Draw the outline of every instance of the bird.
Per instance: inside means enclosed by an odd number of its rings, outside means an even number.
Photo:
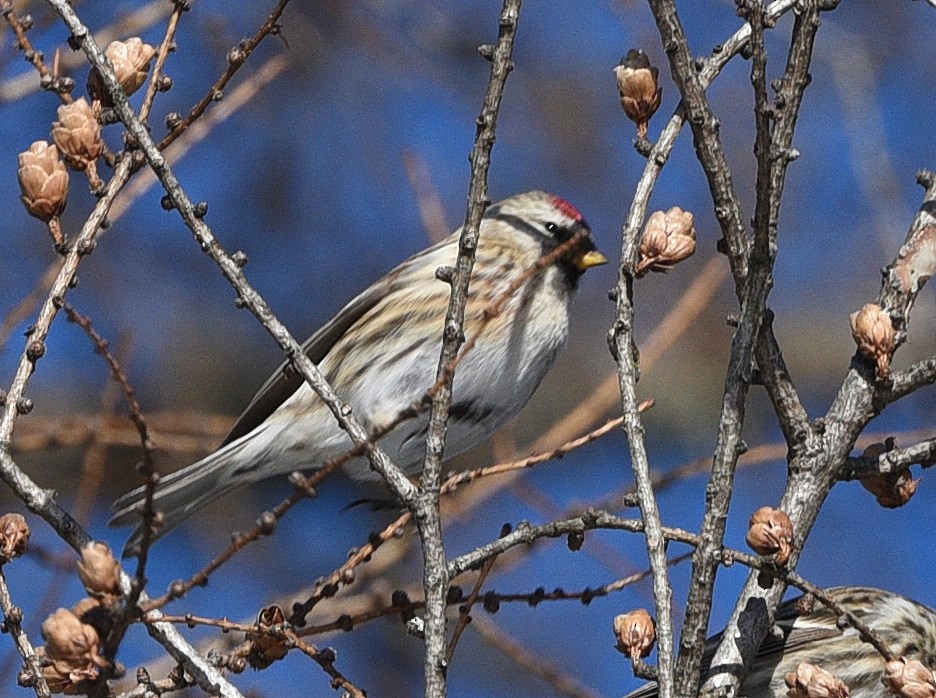
[[[784,679],[802,663],[817,665],[842,681],[848,687],[851,698],[894,698],[882,681],[885,674],[885,660],[871,644],[862,641],[857,630],[847,624],[839,626],[839,615],[818,601],[813,601],[811,610],[804,610],[803,597],[797,597],[778,606],[774,624],[777,631],[768,635],[759,648],[738,694],[750,698],[786,698],[789,689]],[[936,667],[936,612],[925,606],[893,592],[862,586],[843,586],[826,589],[824,593],[875,631],[886,647],[894,656],[917,660],[930,668]],[[703,661],[703,674],[708,671],[715,650],[721,639],[720,633],[707,641]],[[657,694],[657,684],[649,683],[629,694],[626,698],[654,698]]]
[[[445,453],[447,459],[482,442],[519,412],[539,385],[567,340],[571,300],[583,272],[609,260],[597,250],[589,225],[576,207],[561,197],[538,190],[517,194],[488,207],[482,217],[465,312],[464,336],[479,335],[474,347],[460,359],[454,378]],[[354,298],[303,344],[303,349],[369,434],[391,424],[435,383],[442,333],[451,290],[436,270],[456,264],[461,228],[447,238],[407,259]],[[314,468],[347,452],[353,445],[325,404],[295,371],[284,364],[262,386],[217,450],[197,462],[159,479],[152,498],[162,521],[151,540],[162,537],[195,512],[235,488],[278,475]],[[378,442],[395,464],[411,476],[419,471],[423,462],[428,421],[425,413],[397,424]],[[111,526],[137,525],[126,545],[124,556],[133,555],[141,540],[145,487],[139,487],[116,500]],[[377,479],[365,457],[356,457],[342,467],[353,480]],[[554,264],[533,270],[541,258],[573,238],[577,238]],[[485,317],[485,310],[513,286],[518,286],[496,315]]]

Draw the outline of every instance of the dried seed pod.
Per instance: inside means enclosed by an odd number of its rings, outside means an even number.
[[[616,648],[622,653],[630,657],[633,663],[649,655],[653,648],[655,641],[655,622],[651,615],[644,609],[637,609],[628,613],[616,616],[613,623],[614,632],[617,640]]]
[[[281,635],[270,633],[269,628],[285,623],[285,617],[281,608],[274,605],[261,610],[258,616],[257,623],[259,633],[247,633],[247,639],[252,640],[253,645],[247,659],[251,667],[255,669],[263,669],[269,666],[274,662],[283,658],[287,655],[288,649],[285,638]]]
[[[144,43],[139,37],[133,37],[124,41],[114,41],[109,44],[105,52],[107,57],[113,65],[116,77],[124,92],[128,97],[138,90],[144,83],[147,77],[151,61],[156,51],[154,47]],[[113,103],[105,87],[102,79],[97,69],[92,69],[88,76],[87,89],[90,96],[107,107],[112,107]]]
[[[693,214],[678,207],[673,207],[667,212],[660,211],[654,212],[648,219],[643,231],[639,248],[640,258],[636,270],[637,275],[641,276],[648,271],[665,272],[677,263],[691,256],[696,250],[696,234]]]
[[[90,595],[99,598],[119,596],[121,592],[120,587],[120,565],[106,543],[95,541],[84,547],[81,551],[81,558],[77,565],[79,577]]]
[[[793,536],[792,522],[787,514],[781,510],[768,507],[762,507],[753,514],[749,523],[749,529],[746,539],[749,546],[757,553],[763,555],[770,555],[776,553],[775,561],[781,565],[785,564],[792,552]]]
[[[39,646],[36,653],[42,663],[42,675],[52,694],[78,695],[88,693],[92,683],[98,679],[100,672],[99,668],[96,664],[76,659],[49,660],[44,653],[45,648]]]
[[[60,246],[64,241],[59,221],[59,217],[64,210],[67,202],[69,177],[64,163],[60,160],[58,150],[55,145],[42,141],[35,141],[29,149],[18,155],[19,164],[18,177],[22,193],[21,199],[27,210],[31,215],[48,224],[55,243]]]
[[[25,552],[30,536],[30,529],[24,517],[17,513],[8,513],[0,516],[0,563],[6,562],[20,556]]]
[[[620,64],[614,69],[622,106],[627,116],[637,125],[639,138],[646,138],[649,120],[660,106],[662,91],[658,83],[659,69],[651,65],[645,53],[638,49],[631,49],[621,60]]]
[[[890,317],[878,304],[866,304],[862,309],[850,316],[853,337],[863,355],[875,361],[877,366],[877,376],[879,380],[886,381],[890,374],[890,361],[896,347],[896,334]]]
[[[103,661],[98,652],[100,640],[96,630],[90,625],[81,622],[79,618],[69,609],[60,608],[45,620],[42,626],[41,633],[46,642],[46,655],[53,660],[62,659],[79,659],[91,661],[98,665],[98,660]]]
[[[800,663],[794,672],[787,673],[784,679],[789,689],[787,695],[791,698],[848,698],[850,694],[847,686],[842,681],[823,669],[815,665],[806,663]]]
[[[914,495],[922,478],[914,479],[909,468],[904,468],[898,472],[877,474],[860,480],[863,487],[873,494],[880,505],[886,508],[898,508],[906,504]]]
[[[908,660],[905,656],[900,658],[887,662],[883,681],[890,691],[903,698],[936,698],[936,675],[918,660]]]
[[[58,106],[58,121],[54,122],[52,128],[52,138],[61,152],[66,164],[78,171],[87,171],[92,189],[98,189],[102,184],[96,170],[96,161],[104,149],[101,134],[101,126],[90,104],[83,97],[69,104]]]

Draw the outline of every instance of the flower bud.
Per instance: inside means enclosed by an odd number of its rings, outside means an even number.
[[[696,250],[696,234],[693,214],[678,207],[673,207],[667,212],[657,211],[650,216],[644,228],[639,248],[640,258],[636,272],[640,277],[648,271],[664,272],[679,262],[691,256]]]
[[[789,558],[792,551],[793,533],[792,523],[788,515],[783,511],[769,507],[762,507],[753,514],[749,523],[749,529],[746,539],[749,546],[757,553],[763,555],[770,555],[776,553],[775,561],[782,566]]]
[[[617,640],[616,648],[623,654],[627,655],[634,662],[649,655],[653,648],[655,641],[655,621],[645,609],[637,609],[628,613],[616,616],[613,623],[614,632]]]
[[[120,565],[107,544],[95,541],[81,549],[81,559],[78,563],[78,574],[83,584],[90,595],[97,597],[116,596],[120,595]]]
[[[850,316],[853,337],[863,355],[877,363],[877,376],[879,380],[887,380],[890,374],[890,360],[895,350],[896,334],[891,320],[888,314],[875,304],[866,304],[862,309]]]
[[[877,474],[860,480],[865,489],[872,493],[881,506],[887,508],[898,508],[906,504],[914,495],[922,478],[914,479],[909,468],[905,468],[898,472]]]
[[[893,693],[904,698],[936,698],[936,677],[933,672],[918,660],[909,660],[904,656],[886,663],[884,683]]]
[[[255,669],[263,669],[269,666],[274,662],[283,658],[287,655],[288,651],[285,640],[282,636],[275,635],[269,632],[247,633],[247,638],[253,641],[253,645],[248,657],[249,664]],[[257,621],[258,629],[265,630],[284,623],[285,619],[282,609],[276,605],[261,609]]]
[[[100,640],[96,630],[91,626],[81,622],[73,612],[64,608],[60,608],[43,623],[41,631],[46,643],[46,655],[53,660],[62,659],[83,659],[96,661]]]
[[[91,106],[83,97],[76,101],[58,107],[58,121],[54,122],[52,128],[52,138],[64,157],[66,164],[78,171],[87,171],[93,189],[99,188],[102,184],[96,172],[96,161],[103,149],[103,143],[101,135],[101,126]]]
[[[849,689],[842,681],[823,669],[815,665],[806,663],[800,663],[794,672],[787,673],[784,679],[789,689],[787,695],[791,698],[849,698]]]
[[[614,69],[622,106],[626,114],[638,126],[638,137],[642,139],[647,136],[648,122],[660,105],[662,92],[658,84],[658,68],[651,66],[649,59],[643,51],[638,49],[631,49],[621,60],[620,64]]]
[[[105,52],[107,57],[113,65],[116,77],[124,92],[128,97],[138,90],[146,80],[151,60],[155,54],[155,48],[145,43],[138,37],[132,37],[125,42],[119,41],[114,41],[109,44]],[[92,69],[88,76],[87,89],[92,98],[99,101],[105,106],[114,106],[97,69]]]
[[[18,177],[22,194],[21,199],[29,214],[48,224],[57,245],[63,241],[58,219],[66,207],[68,191],[68,171],[60,159],[57,146],[41,141],[35,141],[29,149],[18,155],[19,164]]]
[[[30,529],[24,517],[17,513],[8,513],[0,516],[0,563],[8,561],[20,556],[25,552],[30,536]]]

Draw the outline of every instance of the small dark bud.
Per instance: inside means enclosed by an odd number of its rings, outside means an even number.
[[[485,594],[483,601],[483,608],[489,613],[493,614],[499,611],[500,607],[500,601],[495,593],[493,591]]]
[[[43,342],[39,341],[31,341],[27,346],[26,353],[27,357],[31,362],[35,362],[43,356],[45,352],[45,346]]]

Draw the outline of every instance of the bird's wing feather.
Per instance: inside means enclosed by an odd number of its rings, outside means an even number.
[[[391,271],[352,300],[327,323],[306,340],[302,346],[304,353],[316,365],[324,358],[344,333],[388,294],[407,266],[415,260],[434,255],[448,255],[443,249],[453,246],[458,240],[457,231],[452,236],[417,254]],[[286,370],[290,362],[286,361],[266,381],[238,419],[219,447],[220,448],[249,433],[261,424],[301,386],[304,380],[295,370]]]
[[[295,370],[288,370],[289,362],[283,362],[263,385],[236,422],[222,443],[221,447],[252,431],[262,423],[300,387],[305,379]],[[385,296],[394,278],[393,272],[371,286],[346,305],[338,314],[306,340],[302,346],[304,353],[314,364],[318,364],[327,354],[342,335]]]

